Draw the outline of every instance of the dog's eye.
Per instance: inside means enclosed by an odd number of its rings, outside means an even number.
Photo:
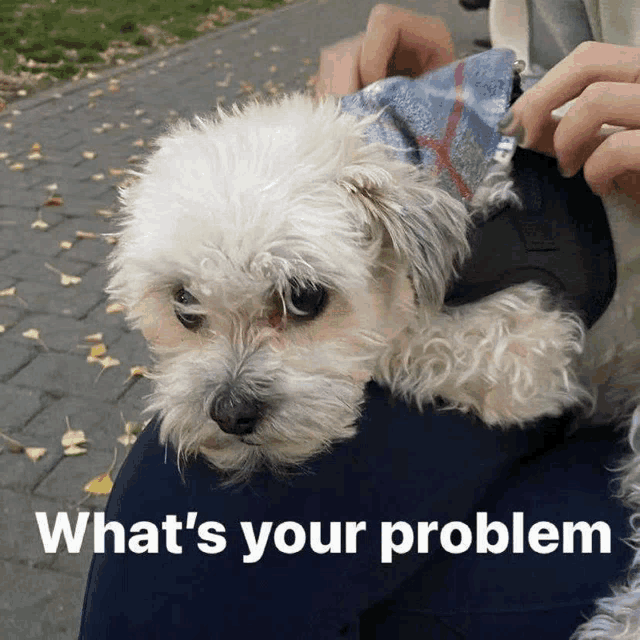
[[[176,307],[175,312],[177,318],[184,327],[191,331],[196,331],[201,327],[204,321],[204,316],[197,314],[188,314],[177,308]],[[199,304],[198,300],[190,293],[182,287],[174,293],[174,300],[179,304],[185,306],[190,306]]]
[[[315,318],[323,311],[328,301],[328,297],[326,289],[320,285],[306,283],[302,284],[297,282],[292,282],[289,290],[285,296],[286,308],[288,313],[301,318]]]

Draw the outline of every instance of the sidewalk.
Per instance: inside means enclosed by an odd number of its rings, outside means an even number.
[[[66,85],[9,105],[0,116],[0,255],[0,430],[28,447],[46,447],[46,454],[34,463],[23,454],[10,453],[7,443],[0,440],[0,614],[0,637],[9,640],[31,639],[68,640],[75,638],[92,545],[92,530],[89,524],[80,553],[71,554],[62,543],[57,553],[45,554],[33,512],[46,511],[50,524],[58,511],[67,512],[73,528],[78,510],[103,510],[107,498],[85,494],[84,484],[109,469],[117,450],[116,472],[128,449],[118,441],[126,421],[138,421],[150,383],[142,377],[129,375],[132,367],[149,365],[149,357],[140,334],[127,331],[121,313],[110,313],[103,290],[106,280],[105,258],[111,248],[102,235],[113,231],[117,184],[124,179],[123,170],[134,167],[169,120],[207,111],[223,100],[227,106],[256,89],[264,92],[303,90],[315,67],[320,48],[362,29],[373,2],[360,0],[344,4],[338,0],[309,0],[234,26],[75,85]],[[486,12],[465,13],[453,1],[397,3],[427,13],[442,15],[455,33],[458,54],[473,53],[472,38],[486,36]],[[65,457],[61,443],[68,419],[72,429],[84,429],[88,442],[86,455]],[[107,347],[101,364],[86,362],[91,349],[99,341]],[[62,285],[63,275],[75,277],[72,284]],[[86,337],[102,332],[102,339]]]

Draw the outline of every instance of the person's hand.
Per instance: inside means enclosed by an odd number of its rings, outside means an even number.
[[[415,77],[427,71],[435,69],[455,60],[451,36],[444,22],[439,18],[422,16],[407,10],[379,3],[371,11],[365,32],[321,51],[318,75],[314,79],[316,95],[345,95],[356,91],[380,79],[397,75]]]
[[[607,195],[617,189],[640,201],[640,48],[589,42],[580,45],[566,58],[549,71],[544,78],[514,103],[501,128],[503,133],[517,136],[521,146],[542,152],[557,158],[560,171],[567,176],[575,175],[582,167],[586,180],[594,192],[601,196]],[[554,110],[575,99],[563,117],[551,114]]]

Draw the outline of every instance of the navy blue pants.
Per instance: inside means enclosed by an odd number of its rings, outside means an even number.
[[[173,451],[158,444],[156,424],[152,423],[136,442],[116,481],[104,518],[121,523],[127,533],[125,553],[115,552],[108,533],[105,552],[95,555],[89,575],[80,633],[81,640],[162,639],[200,640],[254,638],[280,640],[359,638],[366,640],[458,639],[481,640],[515,635],[521,640],[565,640],[592,609],[594,599],[609,594],[608,585],[621,579],[632,555],[622,540],[627,534],[627,513],[611,495],[612,474],[608,470],[623,452],[612,429],[588,427],[571,432],[569,418],[543,420],[529,430],[491,431],[472,417],[429,409],[423,415],[401,403],[393,403],[382,388],[372,384],[357,437],[310,463],[306,472],[282,480],[263,473],[244,486],[220,487],[216,475],[199,459],[179,474]],[[600,520],[611,533],[610,552],[601,533],[589,534],[593,549],[587,553],[582,534],[573,535],[574,552],[567,551],[563,523],[580,521],[592,525]],[[503,524],[502,537],[496,532],[484,536],[496,552],[478,550],[477,517]],[[184,527],[167,538],[161,524],[173,515]],[[522,549],[514,548],[514,520],[520,520]],[[149,552],[149,530],[158,531],[158,553]],[[147,522],[137,533],[130,528],[141,520]],[[249,547],[253,535],[265,545]],[[347,548],[345,531],[350,528],[351,548]]]

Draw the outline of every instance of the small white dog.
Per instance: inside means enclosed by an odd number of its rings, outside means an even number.
[[[156,357],[155,390],[149,409],[162,415],[161,440],[173,444],[182,458],[198,453],[233,481],[243,480],[262,465],[279,471],[298,464],[355,433],[367,382],[374,378],[419,407],[440,398],[459,410],[475,412],[488,425],[519,425],[543,415],[556,415],[572,405],[589,402],[591,394],[579,381],[576,362],[584,347],[584,329],[577,316],[552,307],[543,288],[534,284],[517,285],[472,304],[453,309],[443,306],[446,288],[468,252],[467,233],[473,218],[465,206],[434,185],[416,168],[390,156],[382,145],[368,143],[364,134],[367,123],[342,113],[332,100],[319,103],[298,94],[272,104],[255,104],[219,118],[178,125],[160,143],[138,179],[123,192],[124,222],[112,260],[111,297],[127,306],[129,320],[146,335]]]

